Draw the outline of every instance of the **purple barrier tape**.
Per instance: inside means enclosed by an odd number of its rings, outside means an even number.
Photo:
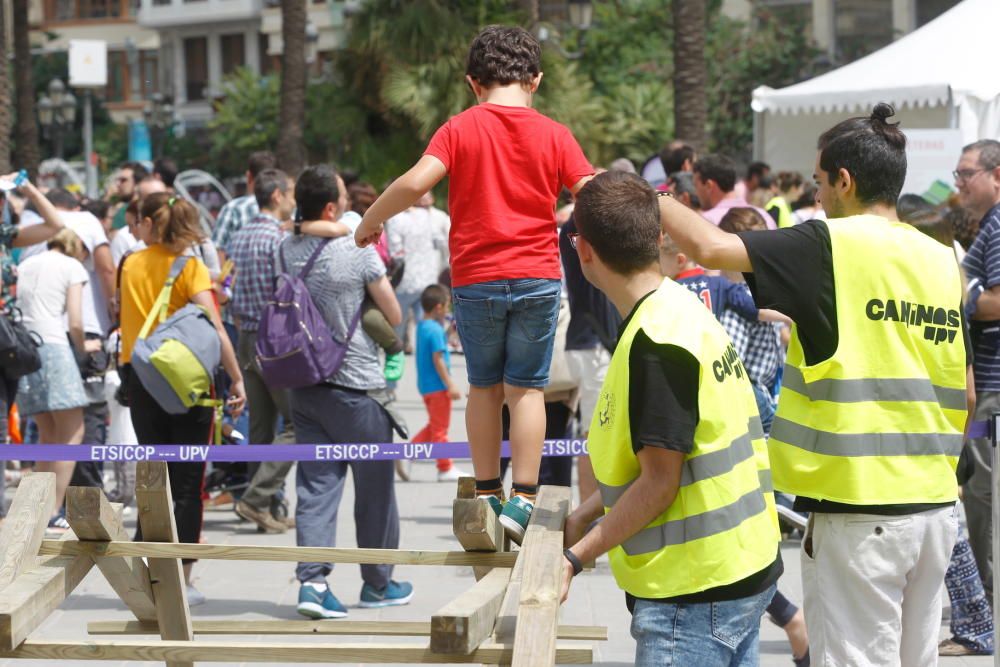
[[[223,446],[189,445],[0,445],[0,460],[59,461],[158,461],[190,462],[343,461],[421,460],[443,458],[469,459],[470,455],[468,442],[445,443],[367,443]],[[586,441],[578,439],[545,440],[543,456],[578,456],[587,454]],[[503,442],[501,450],[503,456],[510,456],[509,442]]]

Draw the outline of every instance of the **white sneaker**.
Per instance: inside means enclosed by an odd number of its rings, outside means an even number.
[[[439,482],[452,481],[456,481],[462,477],[470,476],[469,474],[457,468],[453,467],[446,471],[439,471],[437,478]]]
[[[188,603],[189,608],[205,604],[206,598],[202,593],[192,586],[188,585],[186,590]]]

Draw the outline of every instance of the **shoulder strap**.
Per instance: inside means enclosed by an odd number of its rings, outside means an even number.
[[[189,260],[195,258],[188,255],[179,255],[172,264],[165,283],[151,309],[138,336],[139,339],[145,339],[155,323],[161,323],[166,319],[172,288],[177,278],[183,270]]]
[[[311,255],[298,276],[299,280],[304,280],[316,261],[323,250],[332,239],[327,238],[323,238]]]

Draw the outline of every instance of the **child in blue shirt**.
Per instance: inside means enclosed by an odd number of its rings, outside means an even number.
[[[416,330],[416,354],[418,390],[422,396],[428,413],[429,423],[413,437],[413,442],[447,442],[451,415],[452,401],[460,399],[461,395],[452,380],[450,370],[450,356],[444,324],[450,302],[448,291],[443,285],[433,284],[424,289],[420,300],[424,315]],[[451,459],[437,459],[438,481],[456,480],[465,474],[453,467]]]

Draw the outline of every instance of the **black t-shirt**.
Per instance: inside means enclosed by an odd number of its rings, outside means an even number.
[[[569,241],[569,234],[578,232],[572,216],[561,228],[559,236],[559,246],[570,310],[570,321],[567,328],[565,350],[582,350],[593,349],[600,343],[611,352],[616,339],[616,333],[621,319],[616,309],[602,292],[592,285],[583,275],[578,254]]]
[[[777,310],[796,322],[806,364],[814,365],[832,357],[838,346],[838,329],[831,239],[828,226],[821,220],[812,220],[796,226],[778,230],[742,232],[738,234],[746,247],[754,271],[744,275],[758,307]],[[925,511],[954,503],[878,505],[852,505],[797,496],[794,510],[806,512],[845,513],[866,513],[884,515],[902,515]],[[971,345],[963,309],[959,303],[967,362],[971,364]]]
[[[687,454],[693,450],[695,432],[699,419],[698,401],[699,363],[686,349],[674,345],[654,343],[641,329],[635,336],[629,355],[629,413],[633,451],[637,453],[644,447],[657,447]],[[669,603],[705,603],[743,598],[762,592],[778,579],[784,570],[779,551],[775,560],[767,567],[740,581],[694,594],[654,600]],[[618,333],[619,338],[639,306],[650,295],[646,294],[636,305],[622,324]],[[635,597],[627,594],[626,599],[629,610],[633,609]]]

